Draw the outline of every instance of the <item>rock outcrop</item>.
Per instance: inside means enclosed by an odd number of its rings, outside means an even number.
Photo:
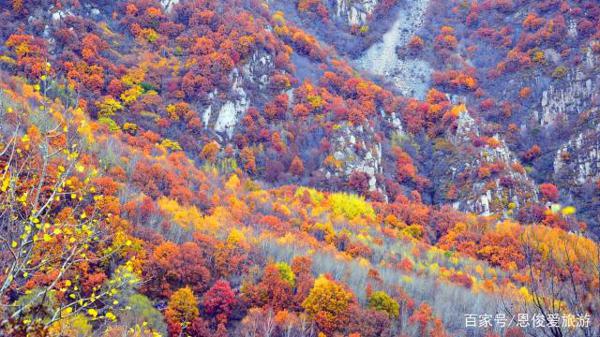
[[[599,95],[597,89],[600,85],[600,74],[596,73],[594,75],[591,71],[597,62],[596,57],[588,53],[586,57],[586,61],[582,67],[575,68],[568,72],[564,79],[555,84],[550,84],[547,90],[543,91],[538,110],[534,110],[533,113],[535,118],[541,126],[549,125],[561,120],[568,120],[570,116],[576,116],[590,107],[594,97]]]
[[[434,183],[439,191],[446,191],[447,195],[438,198],[454,200],[453,206],[458,209],[484,215],[499,213],[509,215],[512,209],[522,207],[528,203],[537,201],[537,186],[521,167],[518,160],[498,134],[493,137],[493,145],[487,144],[479,146],[474,146],[474,140],[481,135],[478,125],[466,109],[458,116],[456,132],[448,132],[447,139],[450,144],[444,146],[451,149],[439,157],[444,157],[436,171],[441,173]],[[448,196],[451,189],[457,191],[455,196]],[[453,187],[443,185],[453,184]]]
[[[205,128],[214,130],[217,134],[224,135],[230,140],[239,121],[243,116],[251,103],[250,93],[263,91],[269,82],[269,75],[273,68],[272,56],[265,52],[256,52],[240,69],[236,68],[231,72],[229,80],[232,85],[230,91],[224,95],[228,98],[224,100],[217,99],[219,93],[215,91],[209,95],[208,100],[209,104],[204,107],[202,118]],[[255,104],[261,98],[254,95],[253,99]]]
[[[582,185],[587,182],[594,182],[600,178],[600,109],[596,108],[587,113],[591,116],[587,120],[588,127],[579,132],[560,147],[556,152],[553,165],[555,178],[558,182],[568,186]]]
[[[372,74],[382,76],[391,81],[403,95],[423,99],[428,89],[432,70],[429,64],[423,60],[397,56],[397,49],[406,46],[415,33],[423,26],[425,13],[429,5],[429,0],[407,1],[399,11],[393,25],[382,37],[381,41],[371,46],[356,62],[357,67]]]
[[[365,25],[370,14],[371,15],[380,1],[378,0],[336,0],[335,9],[335,14],[338,19],[345,22],[350,25]]]
[[[174,6],[179,3],[180,0],[161,0],[161,3],[166,12],[171,12]]]
[[[367,126],[353,126],[348,124],[344,124],[339,126],[332,136],[331,143],[331,153],[326,160],[322,169],[326,177],[329,178],[333,176],[347,180],[353,173],[358,172],[366,174],[368,181],[369,191],[382,191],[382,184],[376,177],[382,173],[382,145],[374,139],[374,130]]]

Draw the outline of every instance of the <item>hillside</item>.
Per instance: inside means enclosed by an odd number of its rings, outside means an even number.
[[[0,336],[183,336],[306,337],[361,336],[443,337],[600,336],[600,70],[600,5],[594,1],[524,0],[447,1],[361,0],[144,0],[112,1],[62,0],[12,0],[0,4]]]

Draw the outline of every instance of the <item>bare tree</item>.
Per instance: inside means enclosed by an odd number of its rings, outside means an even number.
[[[531,336],[561,337],[572,336],[594,337],[600,335],[600,323],[598,319],[600,312],[600,295],[597,284],[600,284],[600,247],[596,244],[590,244],[596,251],[589,251],[580,247],[574,247],[586,239],[569,234],[565,237],[547,238],[537,237],[534,231],[526,231],[522,238],[521,242],[525,256],[526,269],[529,279],[527,286],[529,293],[520,300],[516,302],[511,299],[505,303],[504,308],[509,317],[515,317],[520,313],[541,317],[543,325],[535,327],[528,326],[523,329]],[[580,321],[573,327],[560,320],[567,315],[572,315],[584,321]],[[584,322],[587,316],[590,322]]]
[[[130,287],[131,277],[121,277],[95,289],[92,294],[85,293],[76,284],[76,280],[66,279],[67,275],[73,275],[78,266],[85,264],[98,264],[119,254],[119,247],[102,252],[98,247],[111,247],[112,234],[105,224],[105,216],[99,209],[96,202],[103,197],[92,194],[93,186],[90,182],[91,174],[80,165],[76,132],[69,132],[68,128],[45,114],[41,128],[36,128],[34,140],[24,126],[31,128],[30,121],[22,120],[12,126],[7,123],[0,128],[0,331],[6,330],[10,336],[12,329],[33,329],[28,326],[45,329],[57,321],[85,312],[95,316],[106,307],[103,303],[111,303],[106,299],[116,294],[121,287]],[[46,279],[32,290],[25,286],[36,275],[44,275]],[[64,300],[55,300],[59,292],[67,293]],[[1,106],[0,118],[5,114],[9,107]],[[27,116],[35,113],[23,112],[19,116]]]

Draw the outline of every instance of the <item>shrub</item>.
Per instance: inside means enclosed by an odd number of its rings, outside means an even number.
[[[350,194],[342,193],[335,193],[329,196],[329,200],[333,213],[337,216],[343,216],[349,219],[353,219],[360,216],[365,217],[371,218],[375,218],[375,212],[370,204],[365,201],[362,197]]]
[[[564,66],[557,66],[552,73],[552,77],[556,79],[560,79],[567,75],[567,68]]]
[[[380,311],[384,311],[392,318],[397,318],[399,315],[399,305],[397,301],[396,301],[383,291],[377,291],[372,293],[372,294],[368,299],[368,303],[370,308]]]
[[[291,288],[295,286],[295,275],[291,268],[287,263],[283,262],[280,262],[276,263],[276,266],[279,271],[281,278],[290,284]]]
[[[551,202],[555,202],[558,200],[559,196],[559,191],[557,187],[553,184],[549,183],[544,183],[539,186],[540,193],[542,194],[543,199]]]

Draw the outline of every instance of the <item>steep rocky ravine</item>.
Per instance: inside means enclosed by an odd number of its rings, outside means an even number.
[[[427,62],[417,58],[399,57],[397,50],[406,46],[413,35],[422,27],[426,11],[430,3],[430,0],[418,0],[416,1],[405,1],[401,3],[401,7],[391,28],[382,36],[380,41],[368,48],[355,62],[358,68],[374,75],[383,76],[388,80],[405,96],[423,99],[428,89],[432,70]]]

